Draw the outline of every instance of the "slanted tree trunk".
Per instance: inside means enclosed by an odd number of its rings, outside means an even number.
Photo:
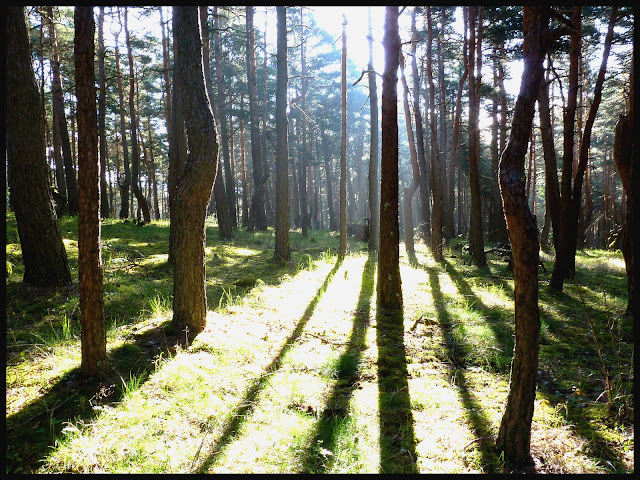
[[[267,230],[267,224],[265,208],[265,183],[267,179],[267,173],[264,168],[263,154],[261,146],[261,136],[259,124],[259,112],[257,102],[257,82],[255,48],[255,35],[253,23],[254,6],[246,6],[246,19],[247,41],[246,53],[247,63],[247,79],[249,90],[249,102],[251,137],[251,148],[254,186],[249,213],[248,229]]]
[[[287,63],[287,41],[286,6],[276,6],[277,16],[277,70],[276,103],[276,132],[277,136],[276,155],[276,170],[275,241],[274,261],[284,263],[290,261],[289,230],[290,215],[289,211],[288,158],[288,123],[286,110],[287,106],[287,84],[288,80]]]
[[[69,215],[77,215],[78,211],[78,194],[76,176],[75,170],[73,166],[73,160],[71,147],[66,118],[59,59],[57,37],[54,25],[54,16],[52,7],[48,5],[47,10],[49,18],[49,33],[51,41],[51,65],[53,78],[52,79],[51,91],[53,108],[53,120],[56,125],[61,145],[64,168],[65,172],[66,189],[68,211]]]
[[[401,46],[398,23],[399,10],[397,6],[387,6],[386,11],[383,43],[385,52],[385,67],[383,75],[382,108],[381,185],[380,208],[380,254],[378,256],[377,291],[377,307],[389,310],[402,310],[402,293],[399,263],[398,184],[398,132],[397,109],[397,91],[399,59]]]
[[[369,49],[368,75],[369,85],[370,111],[370,146],[368,190],[369,200],[369,215],[370,223],[368,249],[369,253],[378,253],[379,239],[379,198],[378,167],[379,159],[378,104],[377,93],[376,74],[373,68],[373,41],[371,21],[371,7],[369,7],[369,31],[368,35]],[[330,214],[332,213],[330,197],[332,192],[328,191]]]
[[[479,179],[480,142],[479,118],[480,96],[480,88],[481,80],[480,76],[481,60],[482,20],[482,7],[471,6],[469,13],[469,27],[470,31],[469,50],[469,159],[469,176],[471,203],[469,240],[470,252],[476,265],[480,267],[486,266],[486,257],[484,251],[482,224],[482,216]],[[476,12],[478,16],[478,35],[476,43]],[[476,59],[479,67],[476,73]]]
[[[532,129],[535,105],[543,75],[543,61],[546,49],[550,46],[543,43],[544,34],[548,32],[550,13],[549,7],[524,7],[524,67],[519,94],[516,101],[509,141],[501,157],[499,174],[501,191],[513,257],[515,318],[515,337],[514,354],[511,366],[509,392],[497,439],[497,448],[503,452],[508,463],[523,466],[531,463],[530,450],[531,428],[534,406],[539,346],[540,325],[538,303],[538,266],[539,256],[538,231],[535,219],[527,204],[524,181],[524,162],[527,151],[527,145]]]
[[[205,255],[206,232],[205,227],[205,216],[218,166],[218,144],[215,121],[207,92],[203,71],[202,42],[199,26],[199,13],[197,7],[174,7],[173,23],[174,41],[176,48],[175,68],[183,102],[184,116],[190,154],[183,169],[179,173],[174,197],[171,224],[175,223],[173,293],[173,323],[179,327],[186,329],[189,339],[204,329],[206,322]]]
[[[99,167],[98,153],[96,147],[98,143],[96,100],[96,93],[94,83],[94,37],[95,25],[93,17],[93,7],[89,6],[75,7],[74,21],[75,25],[74,56],[76,83],[78,134],[79,195],[78,230],[78,258],[81,325],[81,371],[84,377],[96,377],[104,370],[106,359],[106,330],[104,318],[104,308],[100,232],[100,202]]]
[[[341,139],[340,162],[340,191],[339,196],[340,198],[339,227],[340,234],[338,258],[343,259],[346,254],[347,244],[347,232],[346,228],[347,216],[347,121],[347,86],[346,81],[347,55],[346,18],[343,17],[342,41],[341,92]]]
[[[229,239],[233,238],[233,223],[231,211],[227,199],[223,178],[222,159],[218,160],[217,174],[214,182],[213,191],[218,222],[219,235],[221,239]],[[208,20],[208,12],[206,6],[200,6],[201,30],[201,35],[203,43],[203,60],[204,74],[208,96],[211,102],[214,97],[210,71],[210,40]],[[225,136],[220,138],[223,144],[223,152],[226,148],[228,158],[228,142],[226,124],[223,120]],[[218,111],[218,118],[223,114],[224,108]],[[226,141],[226,147],[224,146]]]
[[[71,276],[64,246],[53,206],[48,180],[48,170],[45,151],[44,119],[41,115],[41,104],[31,59],[31,50],[25,9],[21,6],[9,6],[6,11],[6,126],[8,181],[20,239],[24,269],[23,282],[35,286],[64,286],[71,283]]]

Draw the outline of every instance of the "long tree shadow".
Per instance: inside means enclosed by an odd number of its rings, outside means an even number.
[[[110,350],[107,356],[107,368],[104,377],[99,379],[84,379],[80,373],[80,366],[74,367],[57,380],[45,393],[23,407],[17,412],[6,417],[6,435],[7,453],[6,473],[32,473],[38,468],[38,464],[55,445],[65,423],[82,421],[87,424],[98,415],[102,407],[119,403],[123,398],[128,388],[126,383],[136,377],[136,385],[141,386],[155,369],[157,360],[161,356],[172,356],[175,352],[174,346],[181,340],[176,336],[170,336],[165,334],[161,325],[148,329],[132,337],[132,341]]]
[[[418,473],[417,464],[416,443],[413,416],[410,403],[410,395],[408,381],[408,373],[404,340],[403,312],[386,312],[379,307],[376,311],[376,339],[378,350],[377,366],[378,370],[378,386],[379,396],[378,400],[380,435],[379,443],[380,447],[380,473]]]
[[[324,473],[332,467],[334,456],[330,456],[326,458],[320,454],[320,446],[332,452],[334,451],[339,430],[344,423],[349,421],[349,401],[357,385],[359,369],[362,353],[366,347],[365,340],[370,321],[370,308],[374,285],[375,257],[368,256],[363,269],[361,285],[357,306],[357,312],[353,320],[353,325],[347,347],[338,360],[337,380],[320,418],[317,423],[316,430],[310,449],[304,462],[304,473]]]
[[[483,468],[493,470],[496,460],[494,445],[491,430],[491,422],[472,392],[466,376],[466,367],[464,359],[468,356],[469,345],[463,343],[453,335],[451,318],[446,306],[446,302],[440,288],[438,273],[434,268],[426,267],[428,273],[434,304],[436,308],[439,325],[442,330],[448,355],[452,363],[452,367],[449,373],[451,382],[458,386],[458,392],[467,414],[472,431],[477,439]]]
[[[206,473],[211,465],[215,462],[221,453],[234,438],[247,418],[251,415],[256,405],[257,396],[267,385],[270,377],[281,367],[281,363],[284,357],[302,333],[307,323],[314,313],[315,309],[335,274],[342,264],[342,259],[338,259],[320,287],[305,309],[295,328],[284,342],[279,352],[272,360],[259,377],[252,382],[229,421],[226,425],[222,433],[213,443],[210,447],[210,453],[195,470],[196,473]]]

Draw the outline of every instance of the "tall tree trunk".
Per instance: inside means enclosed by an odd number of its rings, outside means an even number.
[[[548,32],[550,13],[549,7],[524,7],[524,67],[519,94],[516,102],[509,142],[501,157],[499,177],[507,225],[513,254],[515,321],[515,341],[507,402],[498,433],[497,448],[504,452],[506,462],[520,466],[532,463],[530,453],[531,425],[534,407],[539,346],[540,325],[538,303],[538,268],[539,254],[538,231],[535,219],[528,206],[524,188],[524,162],[527,150],[527,143],[532,130],[535,105],[543,75],[543,62],[545,51],[551,45],[544,45],[544,34]]]
[[[75,169],[73,167],[73,159],[64,105],[64,101],[58,49],[57,37],[54,25],[54,15],[52,6],[48,6],[47,10],[49,18],[49,31],[51,42],[51,66],[53,76],[51,90],[53,109],[53,120],[57,127],[61,146],[65,175],[68,212],[71,215],[77,215],[78,211],[78,193]]]
[[[45,149],[44,128],[39,95],[31,59],[31,50],[25,9],[21,6],[9,6],[6,11],[6,126],[8,180],[20,239],[24,269],[23,282],[35,286],[65,286],[72,282],[66,254],[52,202],[48,179]]]
[[[413,197],[420,183],[421,173],[419,167],[415,142],[411,120],[412,116],[410,110],[408,96],[408,87],[404,73],[404,58],[400,53],[400,76],[403,87],[403,103],[406,129],[410,155],[410,162],[412,170],[412,179],[411,183],[404,191],[404,203],[403,208],[405,216],[405,246],[407,253],[410,257],[415,255],[412,205],[411,205]]]
[[[104,307],[100,231],[100,202],[99,167],[98,153],[96,147],[98,143],[96,100],[96,93],[94,83],[94,31],[93,6],[75,7],[74,21],[75,25],[74,54],[78,124],[78,153],[80,198],[78,221],[78,258],[81,325],[81,371],[84,377],[95,377],[102,373],[106,359],[106,330],[104,318]]]
[[[308,85],[305,52],[304,20],[303,7],[300,7],[300,47],[301,69],[301,135],[302,139],[301,162],[301,183],[300,187],[301,213],[301,224],[303,237],[307,238],[310,218],[308,203],[307,184],[307,170],[308,172],[307,147],[306,96]]]
[[[127,141],[124,105],[124,94],[122,80],[122,76],[120,67],[119,44],[119,35],[120,31],[114,32],[115,48],[115,60],[117,81],[119,101],[120,131],[122,146],[124,175],[122,179],[118,177],[118,184],[121,196],[121,206],[119,214],[119,218],[129,218],[129,197],[131,182],[131,177],[129,157]],[[119,21],[120,30],[122,28]]]
[[[467,55],[468,47],[467,41],[468,19],[468,11],[469,7],[464,6],[463,9],[463,24],[464,28],[463,53],[463,73],[458,82],[452,136],[451,159],[451,171],[457,170],[457,177],[458,205],[457,209],[458,227],[458,233],[461,233],[462,214],[461,195],[461,174],[458,162],[458,146],[460,142],[460,130],[462,106],[462,91],[469,72]],[[453,180],[449,187],[449,200],[452,210],[452,216],[453,218],[454,193]]]
[[[217,115],[222,147],[222,155],[224,167],[226,201],[228,208],[232,228],[237,228],[237,220],[235,212],[236,199],[235,192],[235,185],[232,177],[229,144],[228,122],[226,108],[226,98],[225,85],[222,73],[223,59],[220,34],[219,13],[217,5],[214,9],[214,30],[213,34],[214,40],[215,70],[217,89]]]
[[[387,310],[402,310],[402,293],[399,263],[398,188],[398,133],[397,110],[397,91],[399,59],[401,45],[400,40],[398,22],[399,10],[397,6],[387,6],[386,11],[383,43],[385,52],[385,66],[383,76],[382,105],[381,191],[380,202],[380,251],[385,253],[378,256],[377,287],[377,306]]]
[[[454,204],[451,200],[449,193],[452,188],[453,177],[449,173],[453,166],[447,164],[447,115],[446,108],[447,104],[446,93],[446,86],[444,70],[445,60],[444,35],[446,28],[446,8],[441,8],[440,14],[441,20],[440,33],[438,37],[437,47],[438,55],[438,76],[440,108],[440,133],[441,171],[442,192],[443,206],[443,235],[446,242],[453,237],[455,230],[453,218]]]
[[[378,172],[379,154],[378,105],[376,75],[373,66],[373,39],[371,21],[371,7],[369,7],[369,30],[368,34],[369,50],[368,74],[369,86],[370,112],[370,150],[368,176],[369,216],[370,221],[368,249],[369,253],[378,253],[380,227],[379,229],[379,193]],[[329,205],[331,205],[331,192],[328,190]]]
[[[574,6],[573,13],[573,26],[576,31],[571,38],[569,81],[567,96],[567,105],[563,115],[564,125],[564,147],[560,190],[561,196],[561,216],[564,220],[560,224],[556,257],[550,283],[551,288],[562,291],[565,278],[570,278],[574,275],[569,269],[571,250],[570,242],[571,235],[569,218],[573,218],[571,195],[573,173],[575,129],[575,119],[577,104],[578,78],[578,60],[581,44],[581,6]]]
[[[139,180],[140,151],[138,140],[138,124],[136,112],[135,93],[135,80],[133,55],[128,26],[128,7],[124,8],[124,25],[128,58],[129,66],[129,101],[130,123],[131,151],[131,185],[134,196],[135,195],[138,205],[142,210],[144,223],[150,223],[150,218],[149,208],[145,197],[140,187]]]
[[[233,224],[230,206],[228,203],[222,176],[222,162],[220,158],[218,160],[217,173],[213,187],[213,196],[215,199],[216,211],[218,222],[219,235],[221,239],[229,239],[233,238]],[[210,64],[210,49],[209,45],[210,41],[207,6],[199,6],[201,23],[200,26],[203,45],[203,61],[204,75],[208,96],[213,107],[212,99],[214,98]],[[222,150],[227,152],[228,158],[228,139],[224,135],[221,140],[223,146]],[[223,115],[224,108],[218,111],[218,119]],[[226,121],[223,120],[224,127],[220,129],[227,133],[226,125]]]
[[[202,41],[199,26],[199,13],[197,7],[174,7],[173,26],[176,54],[175,67],[178,81],[183,100],[184,116],[190,154],[178,178],[173,205],[172,222],[176,224],[176,235],[174,249],[173,304],[173,321],[178,327],[187,329],[187,337],[201,332],[206,323],[205,254],[206,235],[205,224],[206,209],[209,201],[218,165],[218,143],[215,122],[203,74]]]
[[[635,149],[634,124],[634,61],[632,56],[630,80],[630,108],[626,115],[621,116],[615,127],[613,151],[613,157],[622,181],[623,189],[628,198],[626,218],[623,227],[623,252],[626,268],[628,288],[628,302],[626,312],[633,315],[635,325],[637,325],[640,309],[638,305],[637,283],[638,279],[637,272],[637,263],[635,259],[635,245],[637,245],[637,195],[631,185],[638,185],[638,174],[640,167]]]
[[[427,75],[429,87],[430,125],[431,151],[431,184],[433,199],[433,205],[431,221],[431,248],[433,257],[437,262],[443,259],[442,245],[443,239],[442,229],[443,219],[442,188],[440,180],[440,162],[439,151],[437,143],[437,133],[435,109],[435,89],[433,80],[432,57],[433,30],[432,28],[431,7],[427,7],[428,38],[427,45]]]
[[[288,158],[288,144],[287,93],[288,74],[287,69],[287,41],[286,6],[276,6],[277,16],[277,74],[276,107],[276,133],[277,137],[276,154],[276,185],[275,242],[274,259],[282,263],[290,261],[289,230],[290,215],[289,211]]]
[[[547,212],[550,218],[554,250],[558,252],[558,233],[560,229],[561,216],[560,203],[560,195],[556,163],[556,158],[555,145],[551,120],[551,115],[549,105],[549,98],[548,83],[543,80],[538,98],[538,109],[540,124],[540,130],[543,148],[543,156],[545,164],[545,201]]]
[[[469,27],[470,31],[469,50],[469,148],[469,176],[471,203],[470,216],[470,229],[469,234],[470,252],[476,265],[480,267],[486,266],[486,257],[484,251],[481,202],[479,178],[480,143],[479,116],[481,76],[480,78],[481,60],[482,22],[482,7],[471,6],[469,13]],[[478,17],[478,35],[476,43],[476,13]],[[475,66],[477,60],[478,66],[477,72]]]
[[[347,129],[347,83],[346,85],[347,53],[346,19],[343,15],[342,44],[341,89],[341,139],[340,162],[340,190],[339,194],[340,202],[339,225],[340,234],[338,258],[343,259],[346,254],[347,244],[347,232],[346,228],[347,218]]]
[[[264,168],[263,154],[261,146],[261,136],[259,124],[259,112],[257,102],[257,82],[255,48],[255,35],[253,23],[254,6],[246,6],[246,20],[247,42],[246,52],[247,64],[247,80],[249,88],[249,102],[251,137],[251,145],[254,186],[249,213],[248,229],[267,230],[267,224],[265,208],[265,183],[267,179],[267,173]]]
[[[108,199],[106,173],[108,159],[107,152],[107,144],[105,120],[106,114],[106,84],[105,66],[104,62],[105,58],[104,35],[103,33],[104,19],[104,6],[100,6],[99,15],[98,38],[98,69],[99,95],[98,104],[99,108],[98,119],[99,148],[100,158],[100,198],[101,202],[100,209],[100,214],[101,218],[108,218],[110,215],[109,203]]]
[[[419,214],[421,235],[425,243],[429,241],[430,218],[429,195],[427,179],[427,167],[425,149],[424,129],[422,115],[420,108],[420,80],[417,66],[416,53],[416,49],[418,41],[418,37],[415,20],[417,6],[412,11],[411,15],[412,47],[411,65],[413,82],[413,113],[415,120],[415,129],[417,157],[419,168],[420,210]]]

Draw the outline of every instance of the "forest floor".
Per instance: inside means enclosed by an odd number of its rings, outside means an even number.
[[[513,345],[513,276],[503,259],[490,253],[487,269],[472,266],[459,241],[452,242],[442,262],[434,262],[421,241],[416,246],[416,257],[409,259],[400,246],[404,312],[392,318],[375,310],[376,259],[368,257],[365,244],[351,239],[347,258],[337,261],[338,235],[312,231],[305,240],[299,231],[291,233],[293,260],[287,267],[273,264],[273,232],[252,233],[237,231],[234,241],[221,242],[213,225],[207,231],[207,290],[209,311],[206,329],[187,347],[183,333],[171,327],[172,274],[167,264],[168,223],[156,221],[142,227],[112,219],[102,222],[105,308],[109,363],[105,378],[91,381],[80,379],[79,301],[77,281],[77,220],[64,217],[60,223],[75,283],[67,289],[49,290],[29,288],[21,282],[23,270],[15,219],[8,213],[6,248],[6,473],[92,472],[189,473],[237,472],[354,473],[511,472],[493,448],[506,398]],[[579,251],[576,277],[560,295],[547,288],[553,257],[541,255],[547,270],[540,272],[541,346],[531,445],[535,473],[628,473],[634,470],[633,336],[631,318],[624,315],[627,297],[624,262],[620,252]]]

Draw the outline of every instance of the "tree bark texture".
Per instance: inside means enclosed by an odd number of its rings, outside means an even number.
[[[190,153],[184,166],[178,175],[172,208],[171,224],[175,223],[173,293],[173,323],[186,330],[188,338],[202,331],[206,323],[205,255],[205,217],[218,165],[218,145],[215,122],[206,88],[203,68],[202,45],[199,23],[198,7],[174,7],[174,40],[176,47],[175,66],[183,101],[184,117]]]
[[[98,141],[96,101],[96,92],[94,84],[94,37],[95,25],[93,17],[93,7],[89,6],[75,7],[74,21],[75,25],[74,56],[76,83],[78,134],[79,196],[78,229],[78,249],[81,331],[81,372],[86,377],[95,377],[103,371],[106,358],[106,329],[104,319],[103,281],[101,256],[99,162],[97,149]]]
[[[289,206],[288,161],[288,122],[286,109],[287,105],[287,84],[288,80],[287,63],[287,41],[286,6],[276,6],[277,16],[277,58],[276,103],[276,132],[277,136],[276,155],[276,183],[275,187],[276,193],[275,218],[275,244],[274,259],[278,262],[284,263],[290,261],[289,228],[290,217]]]
[[[481,203],[479,177],[480,143],[479,117],[480,99],[480,86],[481,80],[480,76],[482,17],[482,7],[471,6],[469,12],[469,28],[470,32],[469,49],[469,147],[469,172],[470,194],[471,199],[469,240],[470,252],[476,265],[480,267],[486,266],[486,258],[484,252]],[[476,14],[479,18],[478,25],[478,36],[476,42]],[[479,66],[476,71],[476,60]],[[477,48],[478,54],[474,53]]]
[[[431,247],[433,258],[437,261],[443,260],[443,235],[442,231],[443,219],[442,185],[440,179],[440,160],[439,151],[437,143],[437,131],[435,109],[435,88],[433,80],[432,53],[433,34],[431,12],[431,7],[427,7],[428,40],[427,41],[427,75],[429,87],[430,127],[431,155],[431,183],[433,202],[431,220]]]
[[[399,264],[399,241],[398,202],[399,195],[398,178],[398,131],[397,108],[397,91],[399,58],[401,45],[398,24],[399,10],[397,6],[387,6],[386,11],[383,44],[385,52],[385,67],[383,75],[382,103],[381,168],[380,225],[380,253],[378,257],[377,302],[379,307],[389,310],[402,310],[402,294]]]
[[[65,286],[72,282],[66,253],[53,206],[48,181],[48,167],[46,161],[44,123],[40,114],[41,104],[32,63],[26,13],[23,6],[12,6],[7,8],[6,27],[6,126],[8,178],[22,252],[24,271],[23,282],[36,286]]]
[[[548,30],[550,12],[549,7],[525,7],[524,67],[519,94],[515,106],[512,127],[508,144],[501,157],[499,176],[505,214],[513,254],[515,322],[515,341],[507,402],[500,426],[497,442],[498,448],[504,452],[506,461],[517,466],[531,463],[530,450],[531,428],[534,406],[539,347],[540,325],[538,303],[538,270],[539,254],[538,231],[535,218],[529,208],[525,193],[524,174],[524,162],[532,127],[536,101],[538,97],[543,74],[543,60],[547,46],[543,39]]]
[[[254,186],[249,212],[248,229],[267,230],[267,224],[265,206],[265,183],[267,179],[267,173],[264,167],[263,153],[261,147],[261,134],[259,124],[259,111],[257,103],[257,82],[255,48],[255,35],[253,23],[254,6],[246,6],[246,19],[247,41],[246,53],[247,63],[247,79],[249,91],[249,109],[250,115],[251,149]]]

